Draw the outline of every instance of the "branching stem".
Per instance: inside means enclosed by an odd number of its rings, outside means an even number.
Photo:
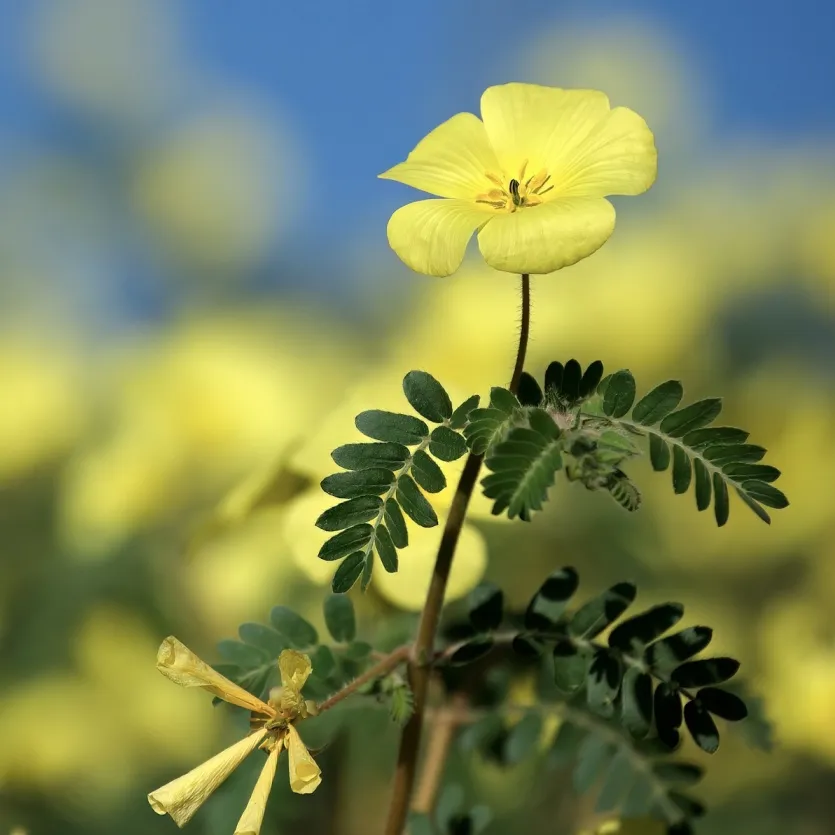
[[[414,785],[422,733],[435,639],[439,623],[452,562],[469,503],[478,478],[482,457],[469,453],[452,501],[439,547],[427,597],[408,667],[409,682],[414,698],[414,711],[404,728],[401,738],[385,835],[399,835],[403,832]],[[524,365],[530,328],[530,277],[526,274],[521,276],[521,316],[519,341],[515,363],[509,387],[513,393],[517,391]]]
[[[411,645],[405,645],[384,656],[374,665],[340,690],[318,705],[319,714],[326,711],[353,694],[366,684],[376,679],[384,677],[391,672],[400,664],[407,660],[411,652]]]

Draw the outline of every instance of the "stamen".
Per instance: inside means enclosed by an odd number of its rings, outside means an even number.
[[[518,179],[521,182],[524,178],[525,171],[528,163],[528,159],[525,159],[521,166],[519,174]]]
[[[500,177],[492,173],[485,172],[485,176],[490,180],[499,186],[500,188],[503,187],[503,182]]]
[[[537,194],[541,196],[542,195],[550,191],[554,188],[554,185],[552,185],[547,188],[546,189],[537,191]]]
[[[549,173],[542,181],[538,186],[536,190],[540,191],[545,184],[551,179],[551,175]],[[553,185],[550,187],[553,188]]]
[[[519,180],[514,179],[510,180],[508,189],[512,199],[514,206],[521,206],[525,200],[520,195],[520,185]]]

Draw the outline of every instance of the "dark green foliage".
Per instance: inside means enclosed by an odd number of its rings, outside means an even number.
[[[454,410],[449,422],[449,426],[453,429],[461,429],[466,425],[470,413],[473,409],[477,408],[480,402],[480,395],[473,395],[465,401],[458,407]]]
[[[378,467],[390,470],[400,469],[411,454],[405,445],[393,443],[380,442],[378,443],[354,443],[341,446],[332,451],[331,456],[337,465],[347,470],[361,470]]]
[[[602,379],[603,363],[592,363],[584,374],[576,359],[564,364],[554,362],[546,369],[544,394],[533,377],[523,373],[520,383],[520,402],[504,389],[492,389],[489,409],[473,409],[464,432],[471,451],[485,457],[490,474],[481,482],[486,496],[494,500],[493,511],[526,520],[543,505],[560,468],[569,481],[578,481],[590,490],[606,490],[623,508],[631,512],[639,508],[642,495],[621,465],[641,452],[635,441],[642,438],[648,442],[650,461],[657,472],[672,468],[672,488],[680,495],[694,487],[697,510],[704,511],[713,503],[716,521],[720,527],[728,522],[731,487],[763,521],[771,521],[765,507],[782,508],[789,504],[784,494],[772,484],[781,476],[777,467],[758,463],[765,453],[764,448],[747,443],[748,433],[735,427],[709,426],[721,413],[722,403],[719,398],[709,398],[678,408],[684,394],[680,381],[667,380],[636,401],[636,385],[632,373],[624,369]]]
[[[622,724],[631,735],[637,739],[642,739],[649,733],[653,716],[653,688],[652,679],[649,673],[642,671],[638,667],[630,666],[627,670],[622,682],[621,715]]]
[[[614,810],[618,807],[633,784],[634,776],[634,767],[629,755],[624,749],[620,749],[614,755],[605,769],[595,805],[595,812],[605,812]]]
[[[440,460],[445,461],[453,461],[463,456],[467,450],[467,444],[464,438],[457,432],[445,426],[434,428],[430,436],[429,449],[430,453]]]
[[[587,650],[578,648],[569,642],[565,642],[554,646],[554,680],[558,689],[564,693],[573,693],[585,684],[589,674],[590,654]]]
[[[543,392],[535,378],[526,372],[523,372],[520,378],[517,395],[520,402],[523,406],[537,407],[541,405],[543,398]]]
[[[502,590],[491,583],[483,582],[469,593],[468,597],[469,617],[470,622],[475,630],[482,633],[490,632],[499,628],[503,618],[503,604],[504,596]]]
[[[633,815],[662,814],[670,825],[682,822],[684,814],[677,802],[653,803],[661,784],[666,798],[669,785],[695,782],[701,771],[685,765],[681,769],[648,771],[639,765],[642,757],[678,749],[682,725],[706,752],[717,749],[720,735],[711,714],[734,722],[747,716],[746,702],[734,693],[712,686],[733,676],[740,665],[733,658],[692,659],[711,642],[712,629],[695,625],[663,637],[684,616],[681,603],[657,604],[626,619],[620,619],[637,597],[633,583],[620,582],[574,610],[568,609],[578,587],[577,571],[567,566],[550,574],[529,601],[519,633],[484,635],[498,629],[503,619],[501,591],[485,583],[469,597],[470,623],[479,635],[453,645],[442,657],[456,665],[482,659],[498,642],[510,642],[516,655],[528,660],[551,658],[555,688],[550,690],[569,711],[581,711],[594,728],[601,722],[602,735],[564,725],[547,760],[556,763],[578,756],[575,779],[580,788],[602,781],[600,802],[605,809],[618,797]],[[502,761],[514,760],[528,747],[499,729],[492,735],[490,745],[499,745]],[[632,779],[626,780],[624,760],[634,763]],[[598,637],[609,629],[605,642]],[[519,735],[529,726],[520,724]]]
[[[288,641],[291,646],[302,649],[318,644],[318,635],[316,629],[303,618],[291,609],[285,606],[275,606],[270,613],[270,620],[276,631]]]
[[[372,495],[380,495],[386,492],[394,482],[394,475],[392,471],[379,468],[371,468],[369,469],[348,471],[328,476],[321,481],[321,487],[323,491],[335,497],[347,499]]]
[[[684,610],[682,605],[677,603],[668,603],[653,607],[645,612],[621,622],[609,635],[609,646],[627,652],[637,652],[667,631],[681,619]]]
[[[709,712],[697,700],[693,700],[684,705],[684,721],[692,737],[698,746],[708,753],[715,753],[719,745],[719,735],[718,730]]]
[[[377,516],[384,502],[378,495],[354,498],[343,502],[323,512],[316,521],[316,526],[326,531],[337,531],[349,528],[367,521]]]
[[[250,644],[232,640],[223,640],[218,643],[218,650],[221,656],[233,664],[242,667],[256,666],[262,664],[265,660],[269,658],[269,654],[261,648]]]
[[[740,721],[746,719],[748,715],[748,710],[744,701],[737,695],[718,688],[710,687],[704,687],[697,692],[696,699],[707,711],[728,721]]]
[[[683,720],[681,697],[678,691],[666,681],[662,681],[657,687],[654,694],[654,712],[657,734],[671,748],[675,748],[679,738],[678,730]]]
[[[589,667],[587,683],[587,697],[589,708],[594,712],[602,716],[609,717],[614,714],[614,703],[620,691],[620,687],[623,676],[623,663],[619,655],[613,653],[603,648],[599,648],[595,652]]]
[[[355,422],[356,428],[365,435],[376,440],[401,444],[408,446],[419,444],[430,433],[427,424],[421,420],[411,416],[379,410],[369,410],[357,415]]]
[[[608,417],[619,418],[625,415],[633,405],[636,392],[636,383],[630,371],[622,370],[615,373],[610,377],[603,396],[602,409]]]
[[[327,561],[340,559],[356,551],[365,547],[374,535],[374,529],[370,524],[361,523],[334,536],[323,544],[318,554],[319,558]]]
[[[680,382],[675,380],[670,380],[658,386],[642,398],[635,406],[633,410],[633,418],[637,423],[650,426],[661,421],[678,406],[683,396],[683,388]]]
[[[382,524],[377,527],[375,544],[378,555],[385,570],[390,573],[395,573],[398,568],[398,556],[397,551],[387,528]]]
[[[412,475],[417,484],[424,490],[431,493],[437,493],[444,489],[447,485],[445,476],[438,465],[427,453],[422,450],[415,451],[412,461]]]
[[[408,533],[405,521],[401,510],[394,498],[389,498],[386,502],[384,510],[384,520],[392,539],[393,544],[398,548],[404,548],[408,546]]]
[[[356,419],[357,429],[377,442],[346,444],[333,451],[332,458],[344,470],[322,479],[321,486],[326,493],[346,500],[321,514],[315,524],[323,530],[337,533],[323,544],[318,557],[327,560],[344,560],[335,573],[332,587],[335,592],[345,592],[361,577],[363,590],[372,580],[375,552],[386,571],[397,572],[399,561],[397,550],[408,546],[408,533],[403,512],[420,526],[431,527],[438,524],[437,515],[421,490],[438,493],[447,486],[444,474],[432,456],[443,461],[455,460],[467,452],[467,444],[463,436],[451,426],[465,426],[469,413],[478,405],[478,397],[471,398],[454,411],[450,399],[438,381],[426,372],[412,370],[404,378],[403,389],[409,403],[425,420],[440,424],[431,431],[425,421],[410,415],[377,410],[363,411]]]
[[[549,415],[544,410],[536,409],[529,413],[530,428],[511,429],[505,440],[495,446],[486,460],[486,467],[493,473],[482,480],[485,496],[495,500],[492,512],[497,515],[506,511],[510,518],[518,517],[526,521],[530,520],[532,512],[540,509],[547,498],[548,489],[553,485],[556,473],[562,465],[560,431]]]
[[[477,455],[482,455],[503,437],[513,421],[512,416],[497,408],[487,407],[489,408],[477,408],[470,412],[468,425],[463,429],[466,441],[471,451]]]
[[[589,601],[575,613],[569,624],[569,629],[572,634],[588,638],[594,638],[609,625],[621,616],[634,600],[637,593],[637,587],[631,583],[623,582],[615,585],[599,596]]]
[[[437,515],[431,505],[420,490],[414,480],[409,475],[402,475],[398,482],[397,490],[394,496],[402,509],[413,521],[422,527],[432,527],[438,524]]]
[[[487,637],[485,638],[477,638],[463,644],[453,652],[449,659],[449,663],[454,666],[465,665],[480,659],[492,650],[494,644],[494,639]]]
[[[659,674],[668,674],[680,664],[700,652],[708,646],[712,638],[713,632],[708,626],[693,626],[682,630],[658,641],[648,647],[644,655],[646,662]]]
[[[265,652],[270,657],[277,657],[282,650],[291,646],[291,642],[288,636],[282,634],[269,626],[257,623],[244,623],[238,629],[239,635],[242,641]]]
[[[682,688],[702,687],[715,685],[728,680],[736,674],[740,665],[735,659],[727,657],[717,657],[686,662],[675,669],[672,674],[673,681]]]
[[[576,591],[579,583],[578,573],[570,566],[553,572],[546,580],[532,599],[525,613],[525,627],[533,631],[547,632],[556,628],[567,603]]]
[[[344,593],[348,591],[361,576],[365,567],[366,559],[366,554],[360,551],[350,555],[341,563],[334,575],[332,583],[332,589],[334,593]]]
[[[423,417],[432,422],[439,423],[451,418],[453,411],[451,400],[441,384],[432,375],[422,371],[411,371],[404,376],[403,385],[404,394],[412,407]]]
[[[327,628],[333,639],[338,642],[348,642],[354,639],[356,632],[356,622],[353,604],[348,596],[332,594],[327,597],[324,602],[324,615]]]

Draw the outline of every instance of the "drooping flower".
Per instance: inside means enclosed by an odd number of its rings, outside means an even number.
[[[258,746],[269,754],[246,808],[235,830],[235,835],[258,835],[281,750],[286,747],[289,755],[290,786],[295,793],[306,794],[313,792],[321,782],[321,771],[302,741],[294,724],[316,713],[315,703],[304,700],[301,690],[312,669],[309,656],[292,650],[283,650],[278,661],[282,687],[272,690],[268,702],[263,702],[210,667],[174,637],[167,637],[161,645],[157,657],[157,667],[163,675],[182,686],[202,688],[230,703],[252,711],[254,731],[244,738],[189,772],[148,795],[149,803],[157,814],[169,814],[179,827],[183,827],[206,800]]]
[[[470,113],[458,113],[427,135],[404,161],[380,175],[442,197],[406,204],[392,215],[387,230],[389,243],[400,258],[415,271],[443,277],[458,270],[470,239],[477,230],[481,256],[495,269],[517,273],[548,273],[575,263],[596,251],[610,236],[615,226],[615,210],[605,196],[640,194],[656,180],[657,156],[652,133],[639,115],[624,107],[611,108],[606,94],[591,90],[573,90],[518,83],[489,87],[481,97],[481,119]]]

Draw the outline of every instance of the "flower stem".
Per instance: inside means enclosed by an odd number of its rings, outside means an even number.
[[[421,775],[412,805],[414,812],[431,815],[434,809],[450,748],[456,731],[461,724],[461,716],[466,714],[468,700],[464,692],[454,694],[448,707],[441,708],[430,723],[431,731]]]
[[[411,646],[405,645],[382,657],[378,662],[340,690],[318,705],[319,714],[330,709],[354,693],[366,684],[378,678],[382,678],[408,659],[411,651]]]
[[[524,273],[521,277],[521,300],[520,333],[516,360],[509,387],[514,394],[517,392],[525,361],[530,329],[530,276]]]
[[[476,484],[483,457],[470,453],[463,468],[443,531],[427,596],[408,668],[409,682],[414,698],[414,711],[404,728],[401,738],[385,835],[401,835],[404,828],[415,779],[430,677],[434,645],[452,562],[469,503]],[[511,391],[516,392],[524,365],[530,328],[530,276],[526,274],[521,277],[521,310],[520,333],[516,359],[509,387]]]

